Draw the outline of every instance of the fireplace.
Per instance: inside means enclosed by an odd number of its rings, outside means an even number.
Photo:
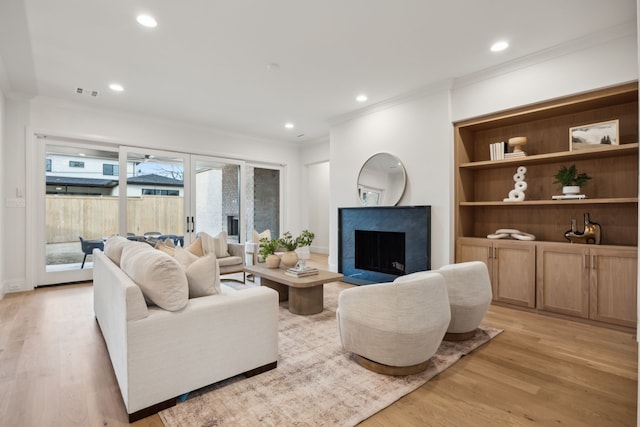
[[[430,206],[401,206],[399,207],[381,207],[339,208],[338,217],[339,236],[338,245],[338,271],[345,275],[344,282],[360,285],[393,281],[396,277],[406,274],[430,269]]]
[[[404,274],[405,252],[405,232],[399,232],[378,231],[360,230],[355,230],[355,268],[359,269],[399,275]]]

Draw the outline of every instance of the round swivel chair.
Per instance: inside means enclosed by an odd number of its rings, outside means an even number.
[[[451,315],[446,285],[442,276],[433,272],[428,273],[399,282],[360,286],[342,291],[339,297],[339,305],[336,313],[341,341],[343,348],[353,353],[356,361],[366,368],[379,373],[390,375],[408,375],[424,371],[440,345],[449,324]]]

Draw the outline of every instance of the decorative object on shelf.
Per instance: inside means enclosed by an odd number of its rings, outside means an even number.
[[[582,199],[587,197],[584,194],[580,194],[580,188],[585,185],[592,178],[585,173],[578,173],[575,164],[574,164],[567,168],[564,164],[554,177],[555,179],[554,183],[558,183],[561,184],[564,196],[553,196],[552,199]]]
[[[610,120],[612,121],[602,122],[574,127],[569,128],[570,144],[570,150],[577,150],[586,149],[611,145],[619,145],[619,120]]]
[[[277,249],[278,249],[280,244],[279,239],[274,239],[272,240],[266,237],[260,238],[259,251],[260,254],[263,260],[264,259],[266,264],[268,268],[278,268],[280,263],[280,257],[274,254]]]
[[[525,200],[525,194],[524,192],[527,188],[527,184],[524,180],[527,169],[523,165],[517,168],[516,174],[514,174],[513,178],[515,182],[514,189],[510,191],[507,198],[503,199],[504,202],[521,202]]]
[[[508,145],[512,148],[512,152],[505,154],[504,157],[507,158],[522,157],[526,156],[526,152],[522,151],[522,147],[527,144],[527,137],[521,136],[517,137],[513,137],[508,140]]]
[[[495,233],[487,235],[487,238],[492,239],[497,239],[512,238],[518,240],[530,241],[535,240],[535,235],[531,234],[515,229],[498,229]]]
[[[589,213],[584,213],[584,230],[581,232],[577,230],[577,224],[576,219],[571,219],[571,229],[564,233],[564,237],[572,243],[594,244],[599,245],[601,242],[602,233],[600,224],[596,223],[590,221]]]

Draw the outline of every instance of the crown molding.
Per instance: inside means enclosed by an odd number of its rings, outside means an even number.
[[[425,86],[421,87],[411,91],[379,102],[355,111],[344,114],[331,117],[326,121],[330,126],[334,126],[344,122],[348,121],[377,112],[388,109],[395,106],[419,99],[438,93],[451,90],[452,79],[447,79]]]

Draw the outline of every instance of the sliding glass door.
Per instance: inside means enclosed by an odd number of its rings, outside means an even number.
[[[126,226],[120,228],[120,234],[126,236],[131,240],[146,241],[153,244],[159,237],[163,239],[170,237],[175,241],[183,242],[185,233],[189,231],[187,224],[186,183],[188,155],[180,153],[168,152],[127,147],[123,149],[121,164],[121,177],[126,176],[126,184],[121,187],[126,188],[125,197],[120,198],[123,205],[121,224]]]
[[[40,285],[91,280],[93,258],[91,254],[94,247],[102,248],[105,238],[118,232],[118,202],[117,191],[119,184],[119,154],[117,149],[102,145],[60,139],[39,137],[35,148],[42,169],[36,174],[39,178],[36,184],[36,193],[42,202],[35,213],[36,221],[35,234],[35,260],[38,267],[35,276],[36,284]]]
[[[33,168],[42,165],[35,175],[34,189],[42,203],[35,204],[32,212],[36,225],[31,235],[32,246],[35,250],[32,275],[35,286],[92,280],[93,248],[102,249],[108,237],[118,234],[133,240],[154,244],[158,239],[172,238],[175,243],[186,246],[202,232],[215,235],[222,231],[226,232],[228,242],[244,243],[251,230],[271,230],[274,237],[279,236],[282,219],[281,199],[282,189],[281,168],[258,165],[247,167],[243,161],[182,153],[112,145],[35,135]]]

